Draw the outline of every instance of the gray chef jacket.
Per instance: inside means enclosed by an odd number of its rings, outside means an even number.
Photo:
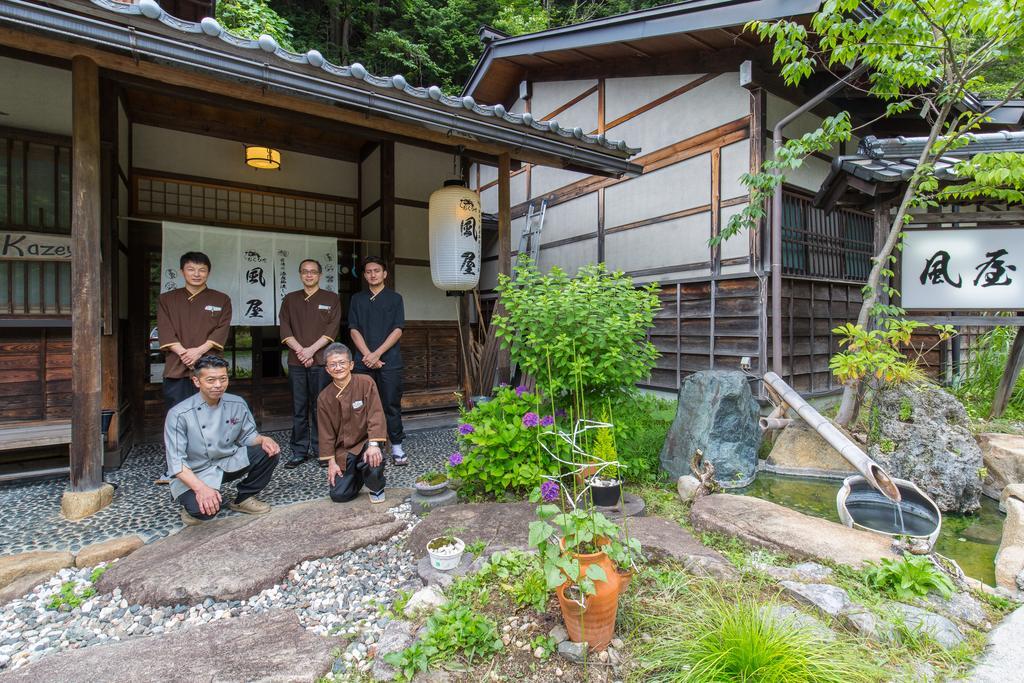
[[[220,489],[224,472],[235,472],[250,466],[246,448],[255,444],[259,435],[252,415],[245,400],[233,394],[225,393],[216,407],[208,406],[201,394],[197,393],[170,409],[165,422],[164,435],[168,473],[174,477],[170,484],[171,495],[175,499],[190,489],[175,476],[187,466],[199,479],[212,488]]]

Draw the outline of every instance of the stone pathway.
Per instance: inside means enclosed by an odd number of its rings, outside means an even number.
[[[1024,607],[1019,607],[990,632],[985,653],[973,674],[967,679],[968,683],[1008,683],[1014,680],[1019,680],[1024,670],[1024,617]]]
[[[70,550],[74,552],[89,544],[136,533],[147,542],[165,536],[182,526],[176,506],[172,504],[166,487],[153,485],[153,481],[162,473],[165,461],[162,442],[136,445],[123,467],[104,476],[107,481],[117,486],[113,503],[93,516],[77,522],[67,521],[60,516],[60,498],[67,485],[65,479],[0,485],[0,506],[5,512],[0,535],[0,556],[35,550]],[[416,477],[426,471],[441,469],[455,448],[455,434],[452,428],[436,428],[408,432],[404,445],[411,464],[405,468],[389,467],[387,473],[389,486],[411,487]],[[315,462],[309,461],[300,467],[290,470],[280,466],[275,470],[274,479],[261,496],[275,506],[321,498],[326,494],[325,475]],[[281,460],[290,455],[289,431],[271,433],[282,446]],[[226,488],[233,497],[233,487],[229,483]]]
[[[133,639],[93,647],[81,652],[66,652],[48,657],[36,663],[11,672],[0,673],[0,682],[17,682],[79,683],[86,679],[98,683],[110,681],[183,680],[229,682],[272,681],[276,683],[309,683],[331,670],[333,642],[301,627],[295,613],[284,610],[273,610],[260,615],[251,615],[221,623],[203,624],[168,635]]]

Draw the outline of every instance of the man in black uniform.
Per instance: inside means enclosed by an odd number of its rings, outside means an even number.
[[[387,275],[384,262],[378,257],[366,257],[363,266],[363,276],[369,288],[352,295],[349,307],[348,323],[352,340],[357,350],[355,372],[370,375],[375,381],[386,418],[388,435],[394,464],[400,466],[409,463],[401,445],[404,437],[401,415],[402,381],[402,362],[399,342],[405,322],[402,296],[384,285]]]

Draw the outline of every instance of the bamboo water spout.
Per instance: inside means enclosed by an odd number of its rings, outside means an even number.
[[[899,489],[888,474],[859,447],[809,404],[777,374],[773,372],[766,372],[762,378],[770,392],[781,402],[783,410],[787,406],[792,409],[828,443],[839,452],[841,456],[857,469],[869,484],[891,501],[899,502],[902,497]]]

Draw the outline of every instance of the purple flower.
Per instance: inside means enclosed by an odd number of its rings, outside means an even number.
[[[548,427],[554,424],[554,417],[550,415],[546,415],[541,419],[540,424],[543,427]]]
[[[559,484],[557,482],[548,480],[541,485],[541,495],[543,500],[550,503],[558,501],[560,490]]]
[[[458,430],[461,435],[467,435],[472,433],[475,431],[475,427],[473,425],[466,423],[462,423],[464,424],[460,424]]]
[[[563,409],[559,408],[555,413],[555,417],[561,418],[566,416],[566,411]]]
[[[517,386],[515,390],[517,397],[521,397],[524,393],[528,393],[528,390],[526,386],[522,385],[518,386]]]
[[[448,460],[450,466],[454,467],[460,465],[463,461],[463,457],[461,453],[457,452],[451,454]]]
[[[522,418],[522,426],[529,428],[537,427],[540,421],[538,414],[531,412],[527,412]]]

